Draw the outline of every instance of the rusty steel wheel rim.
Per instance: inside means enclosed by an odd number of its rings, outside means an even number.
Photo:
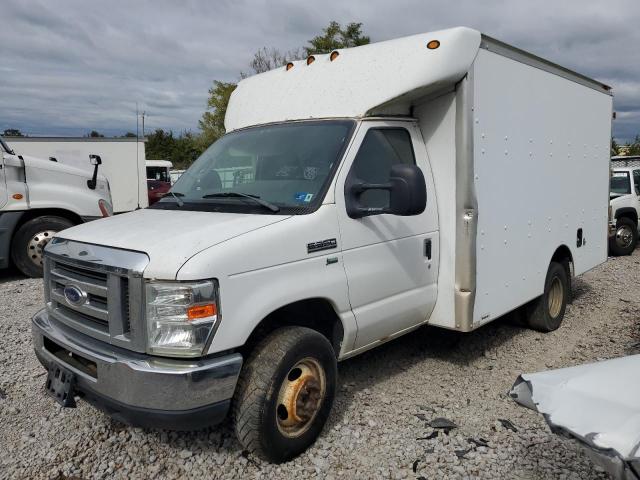
[[[326,373],[318,361],[312,358],[304,358],[296,363],[288,372],[280,388],[276,408],[276,416],[278,428],[282,434],[288,437],[298,437],[309,429],[318,413],[323,402],[326,390]]]
[[[564,291],[562,283],[558,277],[554,277],[551,284],[548,296],[548,303],[549,313],[552,318],[555,318],[559,315],[562,308],[563,302]]]

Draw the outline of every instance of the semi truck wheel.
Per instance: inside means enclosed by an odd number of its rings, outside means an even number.
[[[54,216],[42,216],[30,220],[24,223],[16,232],[12,240],[11,249],[11,254],[13,262],[21,272],[30,277],[41,277],[43,274],[43,268],[42,264],[44,248],[51,239],[54,234],[69,227],[74,226],[72,222],[66,218]]]
[[[551,262],[546,276],[544,290],[543,294],[526,306],[526,321],[528,326],[533,329],[543,332],[550,332],[556,330],[561,325],[564,315],[570,294],[570,290],[568,272],[566,265],[556,262]]]
[[[280,463],[289,460],[306,450],[316,439],[321,432],[330,413],[335,393],[337,372],[335,353],[329,341],[320,333],[305,327],[287,327],[276,330],[261,341],[255,348],[243,366],[234,398],[232,415],[235,431],[239,441],[246,450],[270,462]]]
[[[610,249],[613,255],[617,256],[630,255],[635,250],[638,240],[638,232],[637,225],[630,218],[624,217],[617,218],[615,236],[611,238]]]

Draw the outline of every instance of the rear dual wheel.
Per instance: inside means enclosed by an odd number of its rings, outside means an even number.
[[[630,218],[624,217],[619,217],[616,222],[616,229],[614,237],[611,238],[610,247],[611,253],[616,256],[630,255],[636,248],[638,240],[638,227]]]

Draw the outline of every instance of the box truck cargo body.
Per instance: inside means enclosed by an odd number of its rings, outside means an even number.
[[[559,328],[570,294],[570,278],[606,261],[612,97],[610,87],[465,28],[455,28],[317,55],[241,81],[231,97],[225,120],[227,134],[211,146],[177,181],[170,192],[151,208],[65,231],[47,246],[45,292],[59,285],[56,268],[105,277],[99,287],[108,308],[102,330],[76,316],[87,307],[51,293],[47,307],[33,318],[34,349],[52,377],[57,368],[73,379],[73,387],[52,383],[53,394],[73,399],[78,392],[95,405],[133,424],[185,428],[220,422],[231,406],[235,431],[244,447],[267,460],[283,461],[305,450],[319,434],[330,411],[336,384],[336,363],[426,324],[467,332],[523,305],[529,327],[548,332]],[[70,351],[97,366],[94,377],[62,360],[50,350]],[[123,320],[122,288],[127,289],[127,318]],[[130,368],[145,358],[145,369]],[[105,360],[104,351],[119,352]]]
[[[10,137],[5,140],[17,153],[45,159],[53,158],[59,163],[90,171],[89,155],[99,155],[102,160],[101,172],[108,179],[112,196],[114,213],[123,213],[148,206],[145,159],[145,142],[135,138],[48,137]]]

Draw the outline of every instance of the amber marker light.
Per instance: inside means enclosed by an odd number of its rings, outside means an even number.
[[[23,195],[18,193],[12,195],[12,198],[16,200],[20,200],[23,199]]]
[[[440,41],[436,40],[432,40],[427,43],[427,48],[433,50],[439,48],[440,44]]]
[[[217,312],[217,308],[215,304],[208,304],[204,305],[198,305],[187,308],[187,316],[189,320],[195,320],[215,316]]]
[[[330,55],[330,61],[334,61],[339,55],[339,52],[337,51],[332,51]]]
[[[294,66],[295,65],[291,62],[288,62],[286,65],[286,71],[287,71],[293,68]]]
[[[315,57],[312,55],[307,58],[306,63],[308,65],[312,64],[315,60]]]

